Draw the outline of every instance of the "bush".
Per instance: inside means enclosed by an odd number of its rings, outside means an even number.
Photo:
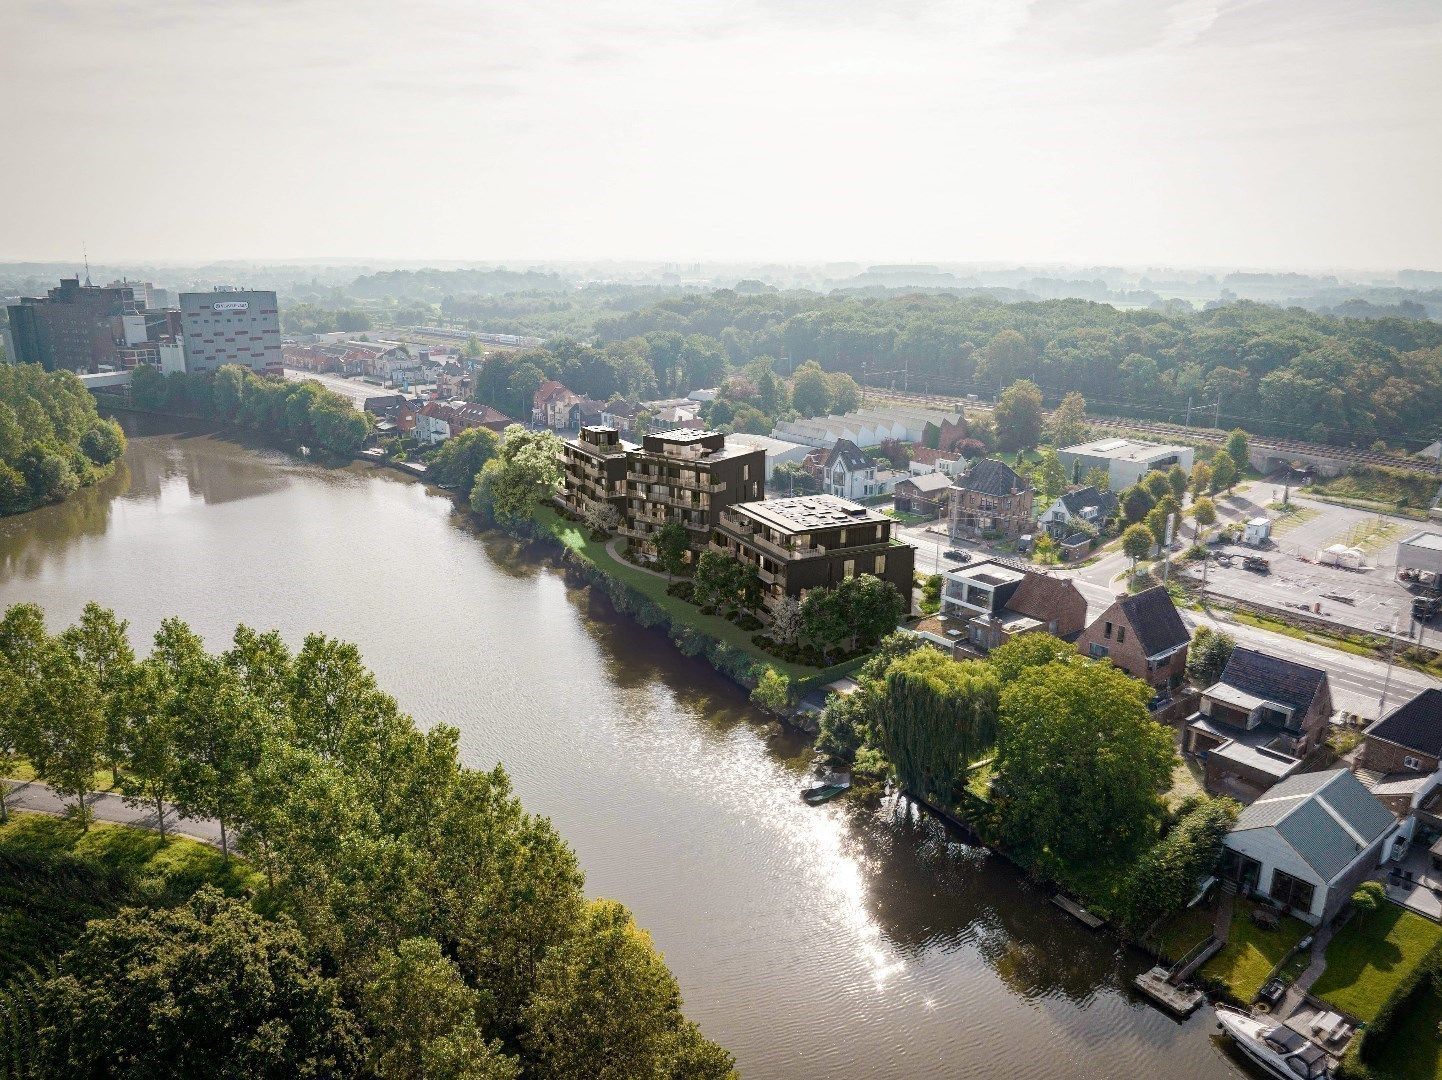
[[[689,603],[693,601],[695,589],[694,583],[689,580],[680,580],[670,584],[667,588],[668,595],[679,598]]]
[[[1385,887],[1378,881],[1367,881],[1362,883],[1352,895],[1350,901],[1355,912],[1359,915],[1368,914],[1377,910],[1380,905],[1386,900]]]

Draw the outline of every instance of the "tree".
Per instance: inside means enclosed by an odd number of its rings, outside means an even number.
[[[358,1024],[345,1008],[336,980],[321,975],[302,936],[285,915],[272,922],[206,885],[181,908],[124,909],[112,918],[91,922],[77,945],[61,959],[58,972],[39,992],[40,1068],[46,1075],[140,1077],[206,1076],[219,1078],[344,1076],[352,1074],[361,1064],[363,1040]]]
[[[843,581],[835,588],[843,606],[843,617],[851,630],[852,641],[859,647],[870,646],[895,630],[899,622],[910,609],[910,597],[904,597],[889,583],[871,574],[863,574]]]
[[[1110,491],[1110,474],[1105,468],[1098,466],[1087,470],[1083,478],[1082,482],[1100,492]]]
[[[831,397],[830,410],[838,414],[844,414],[854,411],[860,407],[862,396],[861,387],[851,375],[844,373],[832,373],[827,376],[827,382]]]
[[[1232,431],[1227,437],[1224,444],[1224,449],[1238,470],[1245,469],[1249,461],[1249,439],[1247,433],[1238,427]]]
[[[750,695],[750,700],[772,714],[782,715],[788,710],[790,703],[790,678],[768,664]]]
[[[1120,498],[1123,520],[1128,524],[1134,524],[1143,521],[1156,504],[1156,500],[1146,488],[1138,484],[1126,489],[1122,494]]]
[[[120,698],[129,685],[131,670],[135,663],[135,655],[127,637],[128,622],[117,619],[113,612],[103,608],[92,601],[85,605],[79,622],[62,633],[59,639],[72,653],[80,665],[89,670],[95,681],[105,726],[103,749],[112,770],[112,776],[118,778],[120,757],[124,754],[125,726]]]
[[[1060,550],[1057,544],[1050,535],[1044,533],[1035,542],[1032,553],[1034,561],[1040,564],[1054,564],[1060,561]]]
[[[1147,515],[1146,524],[1157,545],[1165,547],[1168,541],[1168,531],[1169,521],[1174,528],[1180,522],[1181,511],[1176,499],[1169,494],[1159,501]]]
[[[1218,682],[1236,645],[1235,639],[1227,633],[1213,630],[1203,624],[1197,628],[1188,652],[1187,665],[1187,675],[1195,686],[1204,689]]]
[[[476,479],[470,499],[474,511],[503,525],[529,518],[536,506],[553,495],[563,481],[560,461],[561,441],[554,433],[547,431],[532,432],[518,425],[513,425],[505,431],[493,457],[485,463]]]
[[[492,1008],[485,993],[468,987],[458,966],[443,954],[437,942],[428,938],[412,938],[401,942],[394,950],[384,949],[373,963],[372,974],[361,994],[361,1009],[370,1032],[369,1065],[373,1075],[394,1080],[436,1080],[442,1078],[473,1080],[513,1080],[520,1075],[519,1063],[484,1038],[480,1025]]]
[[[823,659],[828,659],[832,650],[849,636],[851,629],[848,623],[844,602],[835,589],[815,588],[807,592],[801,603],[801,635],[821,652]]]
[[[1034,361],[1034,354],[1023,335],[1012,329],[1005,329],[996,333],[986,346],[977,369],[977,380],[985,385],[998,387],[1012,383],[1026,373]]]
[[[1194,496],[1200,496],[1211,491],[1212,471],[1211,466],[1205,463],[1197,463],[1193,468],[1190,479],[1191,490]]]
[[[832,390],[826,374],[816,361],[810,360],[797,368],[792,379],[790,391],[792,406],[801,417],[813,417],[827,414],[832,408]]]
[[[1147,473],[1139,483],[1144,487],[1154,500],[1159,500],[1173,493],[1173,487],[1166,473],[1158,470],[1152,470]]]
[[[1215,524],[1218,519],[1215,505],[1210,498],[1201,497],[1195,499],[1189,510],[1197,526],[1199,540],[1205,537],[1205,531]]]
[[[1005,390],[993,412],[998,448],[1006,452],[1019,452],[1035,448],[1040,440],[1043,422],[1043,400],[1039,388],[1027,379],[1014,383]]]
[[[905,791],[949,805],[955,800],[954,788],[971,764],[990,748],[995,738],[996,709],[1000,685],[993,670],[982,661],[956,661],[934,649],[923,649],[890,664],[872,722],[877,743],[894,764]]]
[[[1180,502],[1185,495],[1188,485],[1188,476],[1181,468],[1179,464],[1174,463],[1167,472],[1166,476],[1173,496]]]
[[[690,553],[690,542],[688,533],[684,526],[678,522],[672,521],[663,526],[656,535],[657,558],[669,578],[683,571]]]
[[[1210,464],[1211,474],[1210,492],[1214,493],[1224,490],[1230,492],[1239,477],[1238,470],[1236,464],[1228,452],[1224,450],[1218,452],[1213,458]]]
[[[481,426],[466,430],[446,440],[428,466],[428,477],[440,486],[461,488],[467,491],[473,486],[477,475],[487,462],[494,456],[500,440],[494,432]]]
[[[180,759],[177,753],[165,674],[157,661],[150,658],[130,668],[127,679],[112,708],[120,720],[126,769],[116,777],[127,804],[154,806],[159,834],[165,839],[167,802],[179,779]]]
[[[985,658],[1002,684],[1006,684],[1014,680],[1025,670],[1058,662],[1082,662],[1075,646],[1046,632],[1036,631],[1018,635],[989,652]]]
[[[1039,493],[1045,504],[1052,504],[1066,490],[1066,474],[1058,455],[1054,449],[1048,448],[1041,451],[1041,459],[1034,472],[1033,479]]]
[[[690,1080],[722,1080],[732,1075],[733,1063],[728,1055],[707,1043],[681,1015],[679,988],[645,932],[636,927],[626,909],[614,901],[596,900],[586,906],[572,936],[547,952],[539,966],[536,991],[525,1011],[522,1046],[535,1074],[557,1080],[629,1080],[636,1077],[686,1076]]]
[[[1082,395],[1076,391],[1071,391],[1065,395],[1058,409],[1052,414],[1049,424],[1050,436],[1055,447],[1064,448],[1086,442],[1091,432],[1086,422],[1086,403]]]
[[[1051,877],[1064,879],[1079,868],[1099,863],[1121,865],[1154,839],[1164,806],[1160,793],[1169,787],[1175,755],[1171,733],[1151,719],[1146,708],[1151,689],[1108,663],[1056,663],[1026,669],[1000,691],[993,791],[1003,793],[999,807],[1006,841]]]
[[[699,606],[719,610],[723,612],[740,607],[744,601],[741,593],[743,586],[741,565],[734,557],[715,551],[703,551],[698,559],[694,576],[694,599]]]
[[[1149,555],[1156,541],[1154,535],[1148,526],[1142,523],[1136,523],[1127,527],[1122,536],[1122,544],[1123,552],[1132,561],[1132,571],[1135,572],[1138,562]]]
[[[599,536],[612,534],[619,526],[621,521],[620,511],[610,502],[592,502],[585,507],[582,514],[583,520],[593,535]]]
[[[802,604],[796,598],[787,595],[780,598],[773,610],[770,629],[773,640],[782,645],[789,645],[795,643],[801,633],[802,625]]]
[[[90,817],[86,796],[94,787],[94,775],[104,760],[106,725],[98,682],[93,672],[58,640],[52,640],[40,652],[38,678],[34,686],[31,713],[34,719],[33,741],[26,751],[38,775],[49,783],[60,796],[75,798],[78,817],[87,829]]]
[[[1196,893],[1203,880],[1214,870],[1222,852],[1224,839],[1236,821],[1241,806],[1230,799],[1204,798],[1184,813],[1163,839],[1151,847],[1133,866],[1120,892],[1122,919],[1131,929],[1139,932],[1161,916],[1182,909]]]

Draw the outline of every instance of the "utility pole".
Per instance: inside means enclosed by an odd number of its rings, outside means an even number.
[[[1187,415],[1185,427],[1189,429],[1190,427],[1192,411],[1192,396],[1189,394],[1187,406]]]
[[[1384,685],[1379,702],[1377,719],[1381,719],[1385,715],[1386,709],[1386,703],[1390,688],[1390,680],[1395,659],[1396,639],[1398,628],[1398,621],[1394,619],[1389,637],[1388,659],[1384,681]]]
[[[1214,429],[1220,431],[1220,399],[1214,404]],[[1244,470],[1247,463],[1237,463],[1239,470]]]

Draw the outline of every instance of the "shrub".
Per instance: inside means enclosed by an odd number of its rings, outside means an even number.
[[[1350,901],[1355,912],[1359,915],[1367,914],[1375,911],[1386,900],[1385,887],[1378,881],[1367,881],[1362,883],[1352,895]]]

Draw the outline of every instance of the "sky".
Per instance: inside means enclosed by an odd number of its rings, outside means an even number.
[[[601,259],[1056,263],[1294,268],[1442,268],[1442,2],[1427,0],[592,0],[471,0],[0,0],[0,209],[0,261],[74,259],[84,243],[95,261],[345,257],[460,260]]]

